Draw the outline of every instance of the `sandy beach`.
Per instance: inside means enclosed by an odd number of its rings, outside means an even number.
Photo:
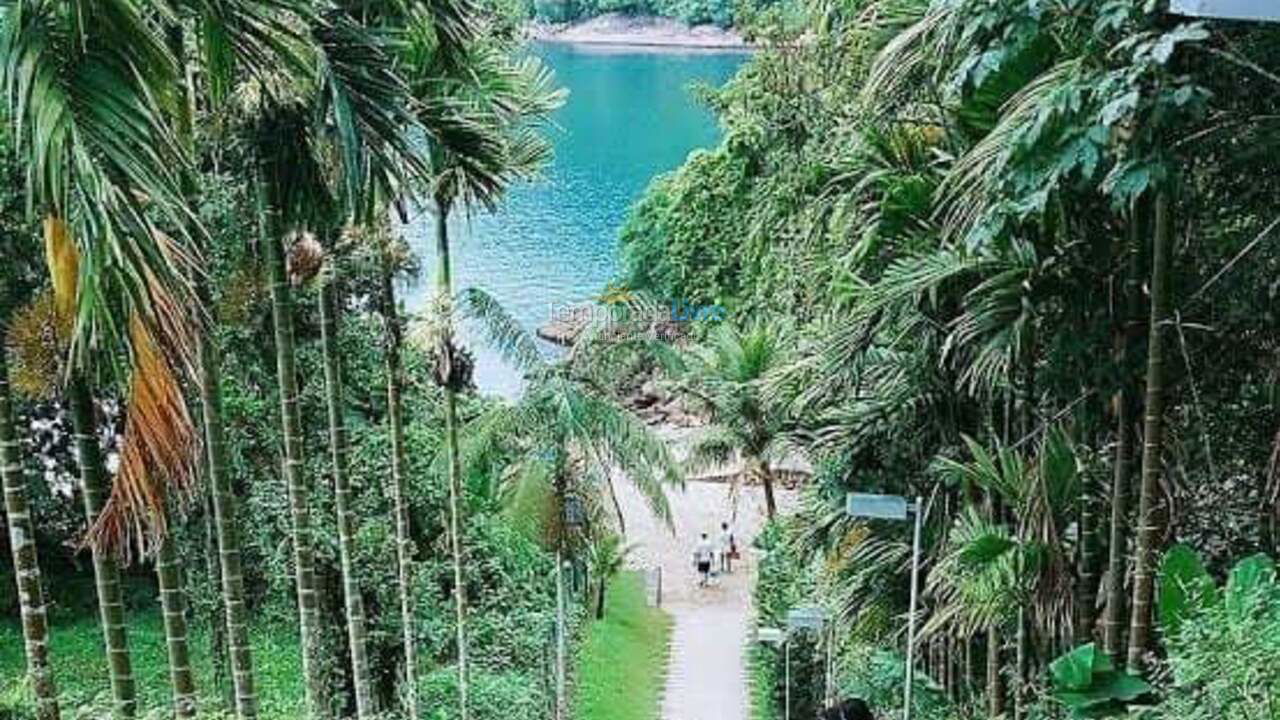
[[[584,21],[564,24],[533,23],[529,27],[531,38],[542,41],[605,46],[730,50],[734,49],[747,50],[754,47],[735,31],[714,25],[689,26],[673,19],[647,16],[632,16],[615,13],[608,13]]]

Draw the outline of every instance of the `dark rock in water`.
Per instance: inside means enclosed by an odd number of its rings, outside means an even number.
[[[550,321],[536,330],[537,336],[549,342],[566,347],[572,346],[580,334],[586,329],[592,318],[592,307],[588,305],[582,305],[557,311]]]

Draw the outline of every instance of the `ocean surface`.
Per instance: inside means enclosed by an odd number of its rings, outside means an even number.
[[[556,308],[594,298],[616,274],[618,232],[629,209],[653,177],[677,168],[693,149],[715,146],[720,132],[712,112],[695,100],[689,88],[699,82],[718,86],[728,79],[747,57],[744,53],[670,49],[653,50],[539,43],[531,49],[554,70],[559,84],[569,90],[568,102],[556,114],[550,132],[556,155],[541,181],[514,186],[496,212],[455,212],[450,225],[455,290],[477,286],[493,296],[530,332],[550,320]],[[435,264],[433,217],[424,209],[405,228],[406,238],[422,260],[423,274],[403,292],[408,311],[424,311],[431,295]],[[465,331],[462,338],[477,358],[476,381],[481,391],[512,397],[520,392],[522,377]]]

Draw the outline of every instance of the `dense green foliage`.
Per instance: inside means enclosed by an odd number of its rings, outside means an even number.
[[[920,666],[922,714],[1065,713],[1047,694],[1049,664],[1066,649],[1096,641],[1115,661],[1154,682],[1196,652],[1159,633],[1150,608],[1171,589],[1154,581],[1161,548],[1179,540],[1200,550],[1209,573],[1220,576],[1241,556],[1275,552],[1276,346],[1273,278],[1280,259],[1272,238],[1277,175],[1268,158],[1280,149],[1272,111],[1280,56],[1280,32],[1266,24],[1195,22],[1167,14],[1160,3],[990,0],[852,0],[815,6],[796,41],[762,51],[724,88],[706,94],[726,131],[723,141],[652,184],[622,229],[623,282],[654,295],[727,307],[728,322],[785,336],[793,357],[755,385],[787,413],[780,425],[817,468],[797,516],[785,521],[756,590],[763,621],[776,623],[785,607],[821,601],[840,621],[841,688],[868,697],[886,715],[899,705],[909,540],[905,524],[864,523],[843,515],[847,490],[923,496],[928,504]],[[1269,680],[1238,671],[1223,682],[1266,697]],[[1161,687],[1162,711],[1174,716],[1177,691]],[[777,666],[756,676],[780,683]]]
[[[770,28],[778,26],[794,26],[800,23],[799,3],[794,0],[521,0],[526,3],[518,12],[525,17],[546,23],[564,23],[582,21],[604,14],[615,13],[625,16],[653,16],[673,19],[689,25],[716,25],[723,28],[732,28],[748,36],[754,37],[766,34]]]
[[[225,175],[206,177],[203,214],[219,252],[211,269],[223,351],[222,374],[229,455],[243,502],[246,578],[257,631],[253,637],[264,717],[295,717],[301,706],[291,571],[284,483],[278,470],[279,431],[268,304],[254,254],[239,239],[253,234],[244,187]],[[555,603],[551,556],[515,528],[504,512],[490,477],[478,474],[469,483],[467,592],[474,612],[468,632],[478,663],[473,718],[506,718],[511,706],[527,708],[533,718],[549,709],[545,659],[550,643]],[[396,596],[394,530],[387,493],[390,457],[385,425],[386,405],[381,318],[363,311],[373,284],[369,257],[358,251],[341,259],[353,279],[342,291],[351,310],[341,332],[346,388],[344,399],[351,445],[350,466],[356,512],[362,519],[355,565],[369,615],[370,655],[381,702],[393,705],[397,692],[400,632]],[[450,713],[453,620],[450,609],[452,581],[445,534],[446,490],[438,459],[442,434],[438,389],[420,380],[410,383],[404,397],[414,543],[420,554],[414,601],[425,695],[437,712]],[[73,498],[52,494],[44,482],[31,483],[44,563],[55,593],[53,658],[71,705],[101,695],[106,687],[100,665],[85,672],[100,652],[98,630],[77,577],[73,546],[82,528]],[[208,513],[200,504],[179,528],[200,652],[199,694],[209,707],[217,707],[229,681],[223,666],[215,678],[210,664],[222,649],[207,646],[221,621],[216,578],[209,575]],[[319,449],[327,442],[315,288],[302,287],[295,318],[301,350],[302,410],[308,446]],[[162,707],[166,701],[163,653],[153,643],[159,639],[148,563],[137,566],[129,604],[141,624],[134,643],[140,654],[144,708]],[[336,588],[338,564],[331,483],[317,483],[313,489],[318,571],[326,587]],[[22,681],[20,644],[7,644],[2,673],[10,695]],[[336,689],[343,685],[342,640],[334,634],[329,674]],[[328,590],[323,612],[335,628],[342,627],[341,596]],[[425,377],[426,355],[415,350],[405,354],[409,377]],[[12,579],[6,576],[1,596],[6,618],[15,616]],[[307,458],[315,477],[324,477],[328,459],[322,451]],[[466,418],[481,413],[487,401],[471,398],[463,405]],[[28,477],[40,478],[41,454],[29,454]],[[56,451],[48,460],[67,463]]]

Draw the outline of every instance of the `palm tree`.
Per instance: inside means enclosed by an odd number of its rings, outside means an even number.
[[[380,265],[381,307],[385,327],[384,354],[387,388],[387,411],[391,450],[391,473],[390,492],[395,516],[397,557],[397,575],[404,658],[403,679],[406,715],[412,720],[419,718],[417,691],[417,660],[412,581],[413,547],[410,524],[411,518],[405,484],[405,439],[402,397],[404,382],[402,360],[403,330],[399,307],[395,296],[392,251],[389,241],[379,254]]]
[[[8,529],[30,687],[36,700],[36,720],[59,720],[60,710],[57,689],[49,658],[49,627],[45,604],[44,583],[39,560],[34,523],[28,498],[28,480],[20,454],[21,438],[13,404],[15,384],[11,379],[9,366],[10,340],[13,336],[46,336],[49,304],[47,295],[33,297],[40,274],[40,261],[28,233],[15,232],[0,240],[0,251],[8,261],[0,274],[0,490],[3,494],[4,516]],[[9,188],[0,209],[5,220],[22,228],[21,170],[17,164],[10,133],[0,131],[0,176]],[[47,376],[49,368],[41,368],[40,376]],[[30,322],[31,318],[40,318],[41,322]],[[20,303],[29,303],[19,310]]]
[[[218,553],[220,582],[224,607],[228,654],[234,692],[236,713],[240,720],[255,720],[259,711],[248,631],[249,617],[245,588],[235,493],[232,490],[223,423],[219,352],[212,328],[207,327],[201,332],[199,340],[200,380],[199,384],[203,413],[203,427]]]
[[[462,578],[464,557],[461,512],[461,466],[459,462],[457,396],[470,383],[467,361],[455,343],[452,317],[453,289],[448,222],[455,205],[493,207],[512,182],[535,176],[550,158],[550,145],[538,133],[540,123],[563,102],[564,92],[554,89],[550,73],[535,59],[511,60],[508,47],[496,47],[487,41],[475,41],[445,55],[420,51],[407,58],[407,74],[426,114],[422,124],[438,130],[430,150],[437,264],[432,347],[436,362],[436,382],[442,387],[446,423],[451,549],[454,568],[459,697],[462,720],[468,717],[467,655],[465,629],[466,603]]]
[[[1168,189],[1157,193],[1154,204],[1155,222],[1152,253],[1151,294],[1141,475],[1141,481],[1137,519],[1135,556],[1127,664],[1131,673],[1140,673],[1146,666],[1146,654],[1150,648],[1153,618],[1152,607],[1159,535],[1156,514],[1156,506],[1163,469],[1163,446],[1165,401],[1164,338],[1170,315],[1170,278],[1171,256],[1174,251],[1171,201]]]
[[[355,536],[355,519],[351,509],[351,492],[347,466],[347,440],[341,396],[341,380],[337,334],[337,305],[336,294],[332,281],[325,281],[322,287],[320,300],[322,344],[327,400],[332,468],[337,519],[340,556],[353,677],[358,717],[362,720],[372,713],[372,695],[362,594],[354,573],[353,559]]]
[[[462,453],[467,467],[504,465],[502,489],[511,512],[555,550],[559,621],[557,631],[556,719],[567,718],[567,631],[563,624],[565,595],[563,569],[566,557],[582,539],[581,532],[588,517],[604,517],[602,510],[610,499],[617,506],[612,479],[619,473],[638,491],[656,516],[671,523],[665,488],[683,485],[682,475],[664,442],[634,416],[618,405],[594,372],[592,354],[576,352],[570,362],[554,365],[545,361],[531,336],[490,297],[474,287],[465,292],[463,305],[466,315],[479,323],[495,348],[524,374],[529,384],[515,406],[501,406],[479,422]]]
[[[343,221],[365,220],[377,193],[403,181],[403,168],[419,165],[412,138],[416,127],[406,86],[392,70],[392,56],[386,45],[393,36],[367,27],[340,6],[305,14],[309,35],[303,70],[280,87],[259,83],[264,95],[257,108],[249,140],[257,161],[257,192],[271,287],[282,423],[285,439],[285,481],[289,490],[295,562],[309,706],[313,714],[321,715],[325,694],[318,636],[319,626],[308,482],[303,476],[304,453],[293,335],[293,301],[284,242],[303,237],[297,248],[306,251],[309,229],[331,237]],[[332,262],[322,279],[321,310],[325,325],[322,349],[325,361],[330,438],[347,627],[358,714],[363,718],[373,713],[363,605],[352,564],[354,528],[346,466],[346,433],[342,426],[341,379],[336,346],[337,305],[330,280],[334,271]]]
[[[126,637],[118,567],[114,556],[135,540],[144,545],[164,535],[167,498],[190,488],[189,427],[182,425],[182,396],[146,394],[177,391],[173,356],[189,352],[190,275],[194,257],[184,234],[172,239],[157,232],[155,217],[182,228],[186,213],[178,179],[185,161],[169,127],[163,102],[177,72],[176,64],[137,4],[107,0],[69,5],[49,0],[20,0],[9,7],[0,42],[0,75],[19,134],[17,141],[28,166],[28,199],[43,215],[46,247],[59,314],[72,326],[67,394],[74,426],[86,517],[90,526],[96,585],[115,706],[120,715],[131,716],[136,708],[136,692]],[[121,473],[109,487],[97,441],[95,409],[91,394],[92,358],[125,347],[137,364],[158,345],[166,350],[164,361],[134,370]]]
[[[768,518],[776,517],[775,479],[772,465],[784,458],[787,447],[787,403],[767,384],[770,374],[787,365],[786,336],[777,329],[761,323],[741,331],[726,322],[712,330],[707,342],[682,355],[674,386],[677,394],[688,400],[707,417],[709,424],[694,441],[687,461],[690,471],[723,469],[737,458],[741,460],[746,478],[763,486]]]

